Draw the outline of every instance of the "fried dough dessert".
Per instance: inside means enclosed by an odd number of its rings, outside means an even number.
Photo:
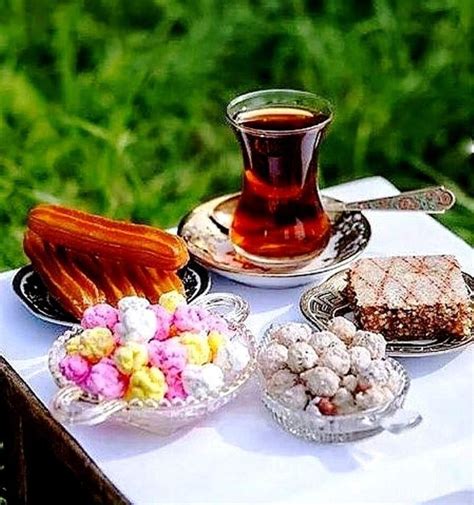
[[[64,309],[75,317],[80,318],[84,310],[89,306],[106,301],[106,297],[96,284],[73,263],[63,251],[59,251],[47,244],[36,234],[28,229],[24,237],[24,251],[31,261],[35,270],[40,276],[50,293],[60,304]]]
[[[29,211],[28,226],[24,238],[24,251],[51,294],[67,312],[79,319],[87,307],[105,302],[114,305],[125,296],[143,296],[153,303],[157,303],[162,294],[174,290],[184,294],[184,287],[176,271],[187,263],[189,257],[184,241],[180,238],[155,228],[117,221],[54,205],[41,205]]]
[[[44,241],[53,245],[62,246],[76,252],[93,255],[107,259],[142,265],[168,271],[174,271],[184,266],[189,260],[189,255],[184,241],[179,237],[159,229],[148,226],[119,221],[56,205],[39,205],[29,212],[27,224],[29,228],[40,236]]]

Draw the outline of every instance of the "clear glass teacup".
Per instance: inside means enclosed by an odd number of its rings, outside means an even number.
[[[227,108],[227,119],[233,128],[241,147],[244,161],[244,173],[242,191],[232,223],[230,237],[237,252],[257,264],[286,267],[304,263],[316,256],[324,249],[330,238],[330,221],[322,205],[318,187],[318,157],[321,140],[332,119],[332,109],[328,101],[308,92],[292,90],[276,89],[259,91],[240,96],[231,101]]]

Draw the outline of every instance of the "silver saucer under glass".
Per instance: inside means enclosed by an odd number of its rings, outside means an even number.
[[[303,266],[287,268],[257,265],[238,255],[231,242],[228,234],[239,193],[215,198],[198,206],[182,219],[178,227],[178,233],[186,242],[189,251],[194,260],[208,269],[233,280],[248,285],[266,288],[283,288],[301,285],[314,281],[319,275],[350,263],[365,250],[371,235],[371,229],[368,221],[361,212],[329,212],[332,224],[331,236],[328,244],[322,253]],[[322,197],[324,205],[339,201],[328,197]]]

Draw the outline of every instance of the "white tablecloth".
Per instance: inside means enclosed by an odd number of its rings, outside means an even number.
[[[261,405],[255,383],[250,385],[235,401],[193,428],[166,439],[131,428],[108,425],[93,427],[73,427],[68,429],[116,486],[134,503],[179,502],[211,502],[374,503],[425,502],[431,504],[474,503],[473,462],[474,447],[473,398],[473,346],[462,352],[436,357],[402,359],[413,381],[406,406],[420,411],[425,419],[417,428],[399,435],[384,433],[363,441],[338,446],[318,445],[297,439],[279,429]],[[46,354],[54,339],[61,331],[61,327],[41,322],[27,312],[13,294],[10,285],[13,272],[0,273],[0,351],[44,403],[48,403],[57,390],[46,370]],[[474,274],[472,250],[469,246],[430,217],[406,213],[385,213],[367,212],[374,232],[366,256],[447,253],[456,255],[465,270]],[[214,275],[213,291],[233,291],[250,301],[252,312],[248,324],[257,334],[272,321],[302,320],[297,302],[304,287],[270,291],[242,286]],[[326,194],[347,200],[395,194],[396,189],[384,179],[376,177],[357,181],[326,190]]]

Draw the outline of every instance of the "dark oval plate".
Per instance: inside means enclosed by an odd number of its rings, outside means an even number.
[[[12,281],[13,290],[27,309],[35,316],[45,321],[69,327],[79,322],[73,316],[64,311],[56,300],[52,297],[43,283],[40,277],[34,270],[32,265],[26,265],[18,270]],[[187,301],[190,302],[205,294],[210,290],[211,284],[211,279],[207,270],[196,263],[192,262],[178,272],[184,286]]]

